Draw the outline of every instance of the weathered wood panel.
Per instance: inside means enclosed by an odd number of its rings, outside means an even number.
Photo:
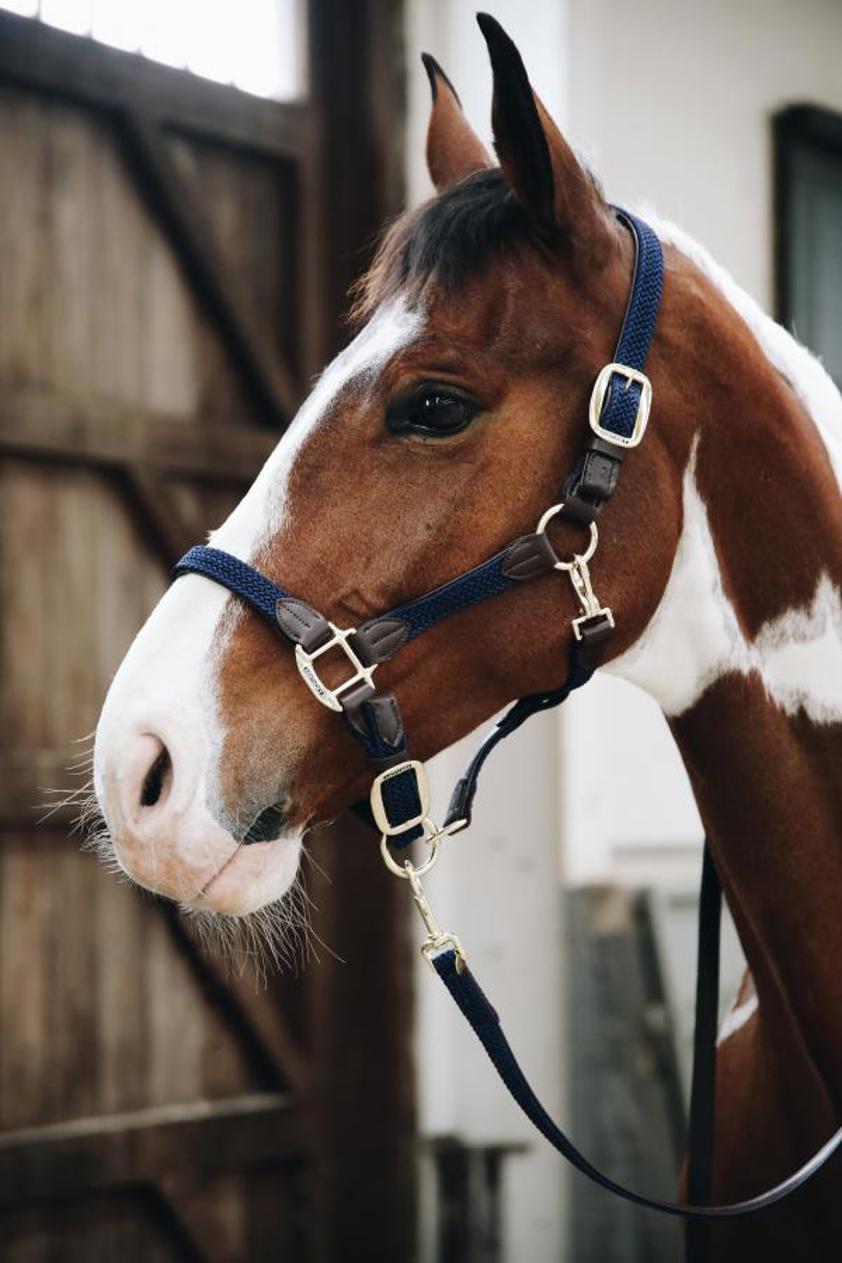
[[[0,851],[0,901],[3,968],[0,978],[0,1025],[5,1034],[0,1049],[0,1130],[194,1100],[217,1099],[262,1086],[219,1013],[198,990],[188,967],[175,951],[165,923],[146,900],[102,871],[66,839],[41,830],[17,840],[5,836]]]
[[[72,805],[36,828],[28,805],[40,784],[71,788],[72,739],[90,732],[111,675],[164,586],[173,554],[223,518],[272,445],[267,425],[342,337],[336,315],[344,286],[380,219],[395,207],[397,156],[385,143],[399,97],[382,56],[399,24],[399,4],[365,0],[350,18],[346,5],[316,5],[311,102],[278,108],[0,14],[0,618],[0,1185],[0,1254],[17,1259],[289,1259],[413,1258],[413,1096],[403,894],[381,871],[369,837],[334,829],[315,845],[334,885],[316,877],[317,931],[349,964],[326,955],[305,981],[283,976],[261,991],[252,973],[231,981],[222,962],[193,943],[189,922],[100,869],[68,833]],[[284,1091],[285,1105],[252,1110],[242,1103]],[[346,160],[354,144],[365,158],[363,181]],[[372,1045],[390,1068],[385,1077],[371,1055]]]
[[[108,121],[79,108],[0,84],[0,300],[14,318],[0,321],[0,379],[8,385],[46,385],[76,394],[86,392],[181,417],[247,423],[252,413],[225,361],[224,349],[192,294],[165,237],[144,208]]]
[[[0,301],[15,317],[0,326],[0,373],[5,459],[0,470],[0,592],[4,598],[0,659],[3,765],[21,785],[20,799],[34,792],[39,763],[92,730],[109,678],[168,579],[163,557],[179,533],[193,539],[224,517],[272,444],[254,431],[253,413],[223,344],[137,191],[109,122],[79,108],[2,85],[0,99]],[[301,1235],[290,1201],[305,1157],[300,1126],[279,1151],[285,1130],[274,1115],[263,1127],[277,1131],[277,1144],[264,1153],[253,1113],[230,1117],[224,1138],[181,1128],[181,1155],[154,1139],[162,1134],[149,1111],[229,1102],[280,1082],[301,1057],[272,1001],[246,980],[244,1001],[228,994],[224,969],[195,971],[188,944],[151,899],[116,881],[67,835],[68,810],[54,825],[35,828],[18,803],[16,825],[0,834],[0,1126],[6,1149],[7,1193],[0,1228],[3,1258],[207,1258],[266,1257]],[[108,1146],[86,1154],[83,1119],[116,1123]],[[196,1146],[226,1144],[227,1168],[217,1175],[197,1158]],[[126,1167],[128,1136],[139,1137],[148,1159],[143,1170]],[[265,226],[280,214],[281,192],[266,183]],[[32,1155],[53,1154],[40,1187]],[[152,505],[166,538],[153,547]],[[253,295],[252,280],[243,261],[242,292]],[[240,1169],[252,1161],[262,1164],[252,1181]],[[57,1127],[72,1128],[59,1141],[45,1133]],[[182,1165],[193,1173],[186,1184],[175,1177]],[[156,481],[164,471],[173,480],[162,492]]]
[[[229,89],[199,76],[187,75],[156,62],[111,49],[105,53],[100,45],[0,11],[0,77],[66,100],[79,102],[106,114],[125,108],[140,109],[165,124],[242,149],[282,159],[299,158],[310,143],[312,112],[308,101],[279,103]]]
[[[150,1259],[305,1259],[308,1255],[307,1201],[299,1155],[306,1144],[299,1115],[281,1096],[266,1094],[230,1098],[224,1102],[146,1110],[0,1134],[0,1208],[3,1212],[2,1259],[100,1259],[112,1263],[115,1257],[143,1263]]]
[[[281,353],[283,361],[291,366],[300,364],[300,339],[303,296],[297,265],[303,172],[293,164],[272,162],[261,156],[244,152],[234,153],[220,145],[176,134],[168,140],[172,159],[189,190],[200,190],[212,241],[250,320],[263,328],[268,343]]]

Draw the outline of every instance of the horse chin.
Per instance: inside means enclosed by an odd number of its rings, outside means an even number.
[[[169,845],[161,845],[116,829],[112,833],[113,854],[124,873],[136,884],[192,910],[236,918],[246,916],[282,899],[295,884],[302,848],[301,831],[289,831],[270,841],[243,843],[215,823],[206,822],[202,847],[186,845],[184,838],[172,837]]]
[[[246,916],[282,899],[294,885],[298,872],[302,846],[301,834],[292,834],[270,841],[237,846],[229,858],[205,887],[192,898],[185,901],[191,909],[236,918]]]

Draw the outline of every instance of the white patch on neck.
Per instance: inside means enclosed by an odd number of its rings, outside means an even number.
[[[752,994],[748,999],[732,1008],[726,1016],[719,1033],[717,1043],[720,1045],[744,1026],[758,1009],[758,998],[756,994]]]
[[[283,524],[287,509],[286,496],[290,474],[296,456],[307,439],[317,426],[342,388],[354,378],[362,374],[373,375],[402,347],[409,343],[420,331],[424,316],[420,309],[410,309],[400,297],[381,308],[351,343],[325,370],[246,495],[222,526],[211,534],[209,543],[245,561],[250,560],[264,540],[272,536]]]
[[[747,641],[723,585],[706,509],[695,481],[697,434],[683,481],[684,523],[670,576],[658,609],[638,642],[603,669],[637,684],[656,699],[667,716],[676,716],[691,708],[714,681],[727,673],[759,674],[771,698],[790,716],[802,709],[814,723],[842,722],[842,596],[826,575],[821,575],[809,606],[787,612],[762,627],[752,644]]]

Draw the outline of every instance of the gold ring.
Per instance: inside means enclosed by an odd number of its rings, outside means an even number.
[[[389,836],[385,834],[381,835],[380,849],[383,860],[390,872],[399,878],[409,880],[412,876],[421,877],[431,870],[438,860],[442,834],[428,817],[424,817],[421,823],[429,833],[425,840],[429,843],[431,850],[430,856],[424,863],[416,867],[408,859],[399,864],[393,857],[389,849]]]
[[[590,522],[590,539],[587,548],[583,554],[574,553],[571,561],[565,561],[558,559],[553,548],[553,554],[556,558],[553,568],[563,571],[571,571],[579,564],[587,564],[595,553],[598,543],[598,529],[595,522]],[[545,535],[548,523],[564,509],[564,502],[552,506],[545,511],[539,522],[535,533],[539,535]]]

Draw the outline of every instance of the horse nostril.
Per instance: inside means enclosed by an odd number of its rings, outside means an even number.
[[[280,803],[271,806],[260,813],[252,823],[243,838],[243,845],[265,841],[274,841],[279,837],[286,819],[285,805]]]
[[[163,746],[148,770],[141,789],[140,800],[141,807],[151,807],[157,804],[168,788],[172,777],[172,761],[167,747]]]

